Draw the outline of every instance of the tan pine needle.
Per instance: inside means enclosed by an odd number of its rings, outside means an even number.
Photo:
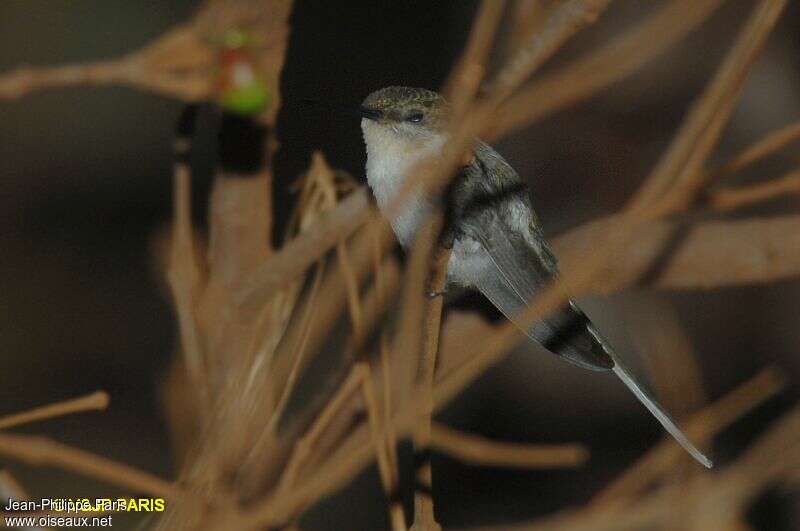
[[[709,207],[718,211],[728,211],[780,197],[800,194],[800,170],[794,170],[776,179],[754,185],[732,188],[723,188],[713,191],[707,201]]]
[[[438,355],[443,299],[441,295],[427,301],[423,309],[424,321],[422,354],[418,363],[416,408],[417,406],[417,421],[413,436],[414,449],[418,452],[426,452],[430,448],[432,415],[434,410],[433,393],[436,365]],[[444,290],[448,264],[451,253],[449,249],[442,249],[435,243],[432,268],[424,284],[425,293],[439,293]],[[435,519],[432,496],[428,493],[415,492],[415,513],[412,531],[436,531],[442,529]],[[416,481],[432,488],[432,473],[430,460],[416,470]],[[420,239],[434,242],[438,241],[441,223],[430,223],[430,228],[421,235]]]
[[[363,373],[354,368],[345,381],[339,388],[336,394],[327,404],[306,434],[298,441],[278,484],[276,491],[280,493],[287,493],[294,487],[302,467],[313,452],[316,443],[330,423],[336,416],[342,407],[360,387]]]
[[[202,349],[200,335],[196,318],[196,308],[201,270],[194,245],[194,238],[191,217],[191,178],[189,167],[184,164],[177,164],[174,169],[173,184],[173,227],[171,247],[171,254],[167,277],[172,293],[178,320],[182,351],[190,380],[196,388],[200,400],[207,406],[210,399],[209,381],[206,372],[206,360]]]
[[[714,180],[719,180],[736,173],[758,161],[778,151],[784,147],[800,138],[800,123],[795,122],[770,133],[753,144],[749,146],[720,167],[713,171],[709,181]]]
[[[433,423],[431,446],[459,460],[476,465],[536,469],[577,467],[585,464],[589,457],[589,453],[585,446],[580,444],[560,444],[554,445],[532,444],[499,442],[450,428],[439,423]]]
[[[482,133],[482,137],[488,141],[494,140],[590,96],[626,77],[671,47],[710,16],[723,0],[673,0],[650,15],[647,19],[587,56],[543,77],[520,91],[499,108],[492,121]]]
[[[131,490],[165,498],[170,500],[187,499],[183,490],[174,484],[153,475],[123,464],[69,446],[43,437],[4,434],[0,434],[0,454],[24,461],[34,465],[50,465],[81,474],[93,477]],[[197,503],[202,502],[198,498]]]
[[[97,391],[88,395],[32,409],[28,411],[15,414],[0,418],[0,429],[4,429],[34,422],[72,414],[95,410],[104,410],[108,407],[109,401],[109,395],[104,391]]]
[[[387,439],[384,435],[384,420],[381,416],[371,372],[371,367],[368,361],[358,361],[355,368],[362,373],[361,383],[366,407],[369,427],[378,465],[379,474],[384,492],[389,497],[398,487],[399,473],[396,467],[396,462],[392,462],[392,456],[387,446]],[[389,516],[393,531],[405,531],[407,526],[402,504],[393,501],[389,507]]]

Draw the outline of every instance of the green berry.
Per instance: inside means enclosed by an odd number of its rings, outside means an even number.
[[[226,91],[222,94],[220,103],[223,109],[235,113],[245,115],[253,115],[261,112],[268,107],[271,101],[271,94],[265,83],[261,81],[256,81],[246,87],[233,88]]]

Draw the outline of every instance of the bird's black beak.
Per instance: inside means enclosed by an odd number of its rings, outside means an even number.
[[[361,105],[358,109],[358,112],[361,117],[364,118],[375,121],[380,120],[383,116],[383,112],[379,110],[369,108]]]

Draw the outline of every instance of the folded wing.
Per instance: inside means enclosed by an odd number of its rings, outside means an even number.
[[[485,223],[474,227],[470,234],[478,238],[487,256],[486,264],[476,281],[477,288],[510,320],[516,323],[527,336],[536,341],[552,352],[579,366],[594,370],[612,370],[680,445],[696,460],[709,469],[713,463],[692,444],[666,411],[639,383],[632,374],[621,362],[584,313],[571,301],[559,310],[550,314],[540,321],[530,326],[524,326],[518,318],[539,291],[558,276],[555,268],[543,253],[549,253],[545,246],[538,250],[530,245],[525,238],[512,233],[497,219],[494,225]]]

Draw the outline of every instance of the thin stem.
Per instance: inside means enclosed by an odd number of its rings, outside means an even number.
[[[755,185],[733,188],[725,188],[717,190],[710,195],[708,202],[710,208],[720,211],[730,211],[748,205],[788,195],[800,194],[800,170],[795,170],[777,179]]]
[[[510,443],[498,442],[450,428],[441,424],[433,423],[431,445],[435,448],[465,462],[486,466],[496,466],[533,469],[542,469],[580,466],[586,463],[589,453],[585,446],[578,444],[547,445]]]
[[[52,465],[111,483],[134,491],[162,497],[172,500],[188,499],[183,491],[173,484],[155,476],[126,465],[41,437],[0,434],[0,453],[36,465]]]
[[[434,409],[433,390],[441,324],[441,317],[443,305],[443,296],[435,296],[426,306],[424,321],[422,356],[420,360],[418,372],[417,422],[413,438],[415,455],[426,457],[417,463],[416,482],[427,488],[425,491],[419,489],[415,490],[415,513],[413,531],[434,531],[441,528],[435,519],[432,495],[432,474],[430,456],[432,414]],[[432,272],[427,283],[427,293],[441,293],[444,289],[450,250],[439,249],[436,254]],[[438,234],[438,224],[431,223],[433,234]]]
[[[758,161],[776,152],[784,147],[800,138],[800,123],[796,122],[772,132],[748,147],[730,160],[712,172],[709,181],[719,180],[736,173]]]
[[[277,493],[285,493],[291,490],[297,480],[301,468],[313,453],[313,449],[316,443],[347,401],[359,388],[363,374],[354,368],[331,401],[329,401],[306,434],[298,441],[278,484]]]
[[[398,486],[398,480],[397,471],[391,460],[391,456],[386,443],[387,438],[383,436],[383,427],[385,423],[381,416],[372,379],[371,368],[368,361],[356,362],[356,369],[362,373],[362,389],[366,406],[369,426],[377,460],[382,486],[389,502],[389,514],[393,531],[406,531],[407,527],[402,505],[395,496]]]
[[[174,218],[173,225],[171,258],[167,276],[172,293],[178,320],[181,343],[188,375],[196,389],[202,402],[208,405],[209,395],[208,381],[205,368],[206,361],[203,352],[195,312],[200,271],[195,252],[191,216],[191,177],[188,165],[179,161],[174,168],[173,214]]]
[[[668,49],[707,19],[721,4],[723,0],[674,0],[657,10],[642,22],[586,56],[536,80],[508,99],[497,111],[482,133],[484,140],[491,141],[506,135],[591,96],[626,77]]]
[[[7,416],[0,419],[0,429],[4,429],[51,418],[93,410],[103,410],[107,408],[109,403],[109,395],[104,391],[98,391],[88,395],[32,409],[28,411]]]

